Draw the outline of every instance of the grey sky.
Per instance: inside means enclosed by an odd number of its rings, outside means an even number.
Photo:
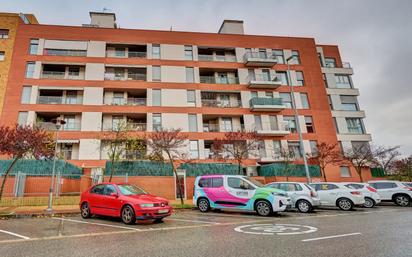
[[[367,131],[372,134],[375,144],[392,145],[400,145],[405,153],[412,155],[412,84],[409,79],[412,75],[412,0],[400,0],[346,0],[342,1],[322,0],[220,0],[187,0],[160,0],[130,1],[82,0],[61,1],[55,0],[14,0],[10,1],[0,0],[0,11],[34,13],[41,23],[50,24],[78,25],[89,22],[88,12],[92,10],[97,11],[107,8],[116,13],[120,27],[169,30],[172,25],[174,30],[189,31],[216,32],[223,19],[241,19],[245,21],[245,30],[247,34],[258,34],[315,37],[318,44],[339,44],[343,61],[349,61],[354,68],[355,74],[353,78],[356,87],[360,89],[361,95],[359,99],[361,108],[366,111],[367,118],[365,122]]]

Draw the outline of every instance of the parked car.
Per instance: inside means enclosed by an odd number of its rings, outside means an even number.
[[[400,206],[405,207],[410,205],[412,197],[412,188],[399,181],[385,180],[381,180],[377,181],[368,181],[369,185],[370,185],[376,189],[382,201],[391,201]]]
[[[297,208],[299,212],[306,213],[313,211],[314,207],[320,206],[320,200],[317,193],[315,189],[304,183],[296,182],[273,182],[264,186],[267,187],[276,188],[285,191],[291,199],[292,203],[292,207]]]
[[[349,183],[343,183],[346,187],[358,190],[360,191],[364,194],[365,198],[365,202],[363,206],[366,208],[372,208],[376,205],[380,203],[381,201],[379,194],[378,194],[376,189],[370,186],[369,184],[365,183],[351,182],[347,182]]]
[[[342,184],[338,183],[322,182],[317,183],[312,183],[310,184],[317,192],[320,199],[321,206],[337,206],[342,210],[347,211],[352,210],[356,206],[362,206],[365,202],[364,195],[359,190],[355,190],[347,187]]]
[[[132,184],[120,183],[101,183],[93,186],[81,194],[80,204],[81,216],[84,218],[90,218],[93,214],[116,217],[120,217],[125,224],[134,224],[136,219],[143,220],[154,220],[155,222],[159,222],[164,218],[171,215],[172,211],[172,208],[166,199],[149,194],[142,189]]]
[[[274,188],[266,188],[259,182],[249,177],[237,175],[208,175],[204,176],[198,176],[195,181],[193,202],[201,212],[206,212],[212,209],[230,209],[249,212],[253,211],[262,216],[268,216],[273,212],[277,212],[284,211],[287,207],[291,205],[291,201],[285,192]]]

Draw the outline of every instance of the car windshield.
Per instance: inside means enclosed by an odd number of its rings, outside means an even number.
[[[252,178],[248,177],[244,177],[244,179],[245,179],[253,185],[257,187],[263,187],[264,185],[258,181]]]
[[[118,187],[120,191],[123,195],[135,195],[148,194],[144,190],[134,185],[128,184],[121,184],[123,185],[118,185]]]

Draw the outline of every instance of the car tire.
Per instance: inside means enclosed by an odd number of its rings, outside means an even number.
[[[337,205],[341,210],[345,211],[349,211],[353,209],[354,205],[350,199],[346,198],[340,198],[339,200],[338,198]]]
[[[91,217],[92,216],[89,205],[87,202],[83,202],[85,203],[82,203],[81,208],[81,214],[82,218],[86,219]]]
[[[297,208],[299,212],[304,213],[308,213],[312,211],[313,209],[313,207],[309,201],[305,200],[301,199],[303,200],[298,200],[296,203],[296,208]]]
[[[127,205],[123,207],[121,211],[121,218],[122,222],[128,225],[134,224],[136,222],[136,218],[134,210],[130,205]]]
[[[410,198],[408,196],[401,194],[400,195],[396,195],[394,198],[394,200],[395,204],[402,207],[406,207],[409,206],[410,202]]]
[[[364,202],[363,207],[368,208],[372,208],[374,207],[376,203],[375,202],[372,198],[366,197],[365,198],[365,204]]]
[[[267,216],[271,215],[273,211],[272,212],[272,207],[268,201],[264,200],[260,200],[255,203],[255,209],[258,215],[263,216]]]
[[[197,206],[200,211],[204,213],[209,211],[210,209],[210,203],[208,199],[204,198],[200,198],[198,201]]]

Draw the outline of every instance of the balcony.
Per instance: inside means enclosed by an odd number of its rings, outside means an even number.
[[[233,100],[233,99],[229,101],[223,100],[217,100],[203,99],[201,100],[203,108],[204,107],[221,108],[237,108],[241,107],[241,101],[239,100]]]
[[[206,76],[200,76],[200,83],[213,84],[239,84],[239,78],[237,77],[224,77]]]
[[[236,56],[232,56],[218,55],[200,54],[198,56],[198,60],[201,61],[211,61],[228,62],[236,62]]]
[[[271,136],[285,136],[290,134],[291,133],[287,126],[284,124],[277,124],[277,122],[272,122],[274,123],[255,124],[254,126],[254,130],[258,135]]]
[[[126,81],[129,80],[142,81],[146,81],[146,73],[132,72],[127,72],[116,73],[106,72],[103,79],[108,80]]]
[[[282,85],[282,81],[280,80],[276,77],[272,79],[271,79],[269,75],[263,74],[259,74],[255,75],[250,75],[247,77],[248,81],[248,87],[251,88],[266,88],[275,89]]]
[[[244,64],[247,66],[255,66],[266,67],[270,67],[274,66],[277,62],[277,61],[276,57],[265,52],[246,52],[243,58]]]
[[[45,64],[42,69],[41,78],[46,79],[62,79],[79,80],[83,80],[85,77],[85,67],[83,66],[71,66],[59,65]]]
[[[113,97],[111,98],[105,98],[104,103],[107,105],[124,105],[141,106],[146,106],[146,98],[119,98]]]
[[[283,103],[282,99],[280,98],[259,97],[253,97],[255,98],[251,98],[249,102],[251,111],[280,111],[286,108],[286,107]]]
[[[87,53],[87,51],[85,50],[64,49],[44,49],[43,54],[49,56],[70,56],[81,57],[85,57]]]
[[[108,44],[106,48],[106,57],[123,58],[146,58],[147,56],[147,46],[145,45],[137,45],[117,44]]]
[[[37,102],[37,104],[82,104],[83,100],[83,98],[81,97],[77,97],[71,98],[59,96],[39,96]]]
[[[203,126],[203,132],[233,132],[244,131],[245,129],[243,124],[235,125],[214,124],[210,124],[204,123]]]
[[[147,125],[146,123],[128,122],[126,123],[126,127],[125,129],[129,131],[146,131],[147,129]],[[103,131],[117,131],[118,129],[118,125],[120,124],[115,123],[111,123],[113,124],[110,124],[103,126]]]
[[[61,126],[60,130],[63,131],[78,131],[81,129],[81,125],[80,122],[67,122],[67,123],[62,126]],[[45,130],[54,131],[56,130],[56,126],[55,124],[51,122],[46,121],[44,122],[36,122],[36,126]]]

